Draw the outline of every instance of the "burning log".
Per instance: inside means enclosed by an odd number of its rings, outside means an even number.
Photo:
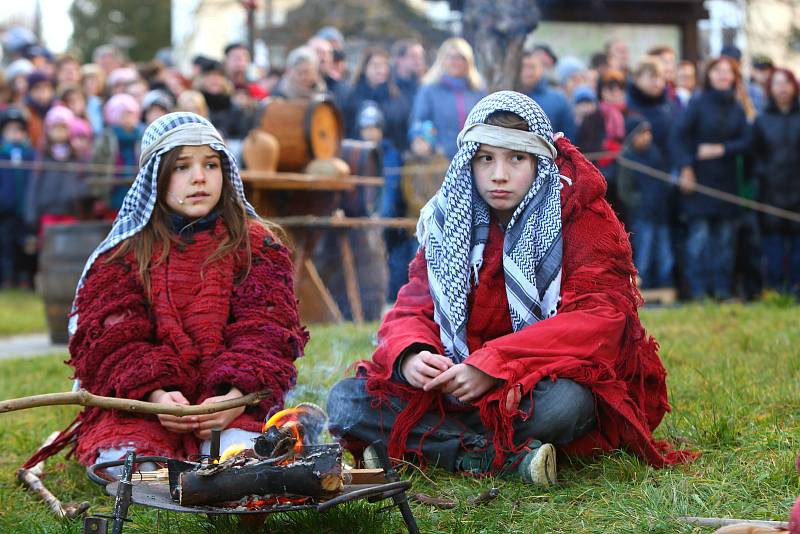
[[[206,474],[203,467],[182,472],[177,476],[177,485],[172,492],[182,506],[187,506],[234,501],[250,495],[298,495],[316,498],[341,492],[343,486],[342,461],[342,448],[337,445],[304,446],[302,454],[283,464],[270,460],[255,460],[251,458],[237,457],[230,460],[230,465],[221,464],[208,467],[216,472],[211,475]]]

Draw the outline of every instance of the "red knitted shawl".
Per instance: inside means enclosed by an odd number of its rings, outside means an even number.
[[[671,450],[666,443],[654,441],[652,434],[669,408],[665,381],[666,373],[657,354],[657,342],[645,333],[636,311],[642,301],[636,285],[628,236],[605,199],[605,182],[601,174],[566,138],[557,141],[559,170],[573,182],[562,189],[563,249],[561,300],[557,315],[512,333],[503,279],[501,256],[502,236],[491,236],[485,252],[481,283],[470,295],[470,316],[467,327],[468,343],[471,352],[466,362],[503,381],[501,386],[485,395],[476,405],[497,452],[494,469],[502,467],[505,453],[521,451],[525,444],[513,444],[513,419],[531,416],[518,410],[508,413],[503,402],[511,388],[520,387],[528,395],[540,379],[569,378],[591,389],[596,400],[597,429],[566,447],[569,452],[585,454],[625,447],[656,467],[692,460],[693,453]],[[381,403],[391,394],[410,401],[397,419],[390,436],[389,453],[397,458],[408,452],[420,452],[422,443],[407,443],[410,430],[428,410],[445,411],[440,392],[427,393],[389,380],[397,357],[413,345],[428,345],[443,354],[438,325],[433,320],[433,305],[428,286],[424,253],[420,253],[411,265],[409,282],[400,292],[394,308],[387,314],[379,331],[379,345],[371,361],[359,362],[359,372],[366,374],[368,391]]]
[[[138,399],[159,388],[180,390],[193,405],[211,396],[223,394],[233,385],[245,393],[267,389],[273,393],[258,405],[248,408],[230,426],[259,431],[266,415],[282,407],[284,395],[296,382],[295,358],[301,356],[309,335],[299,322],[289,253],[260,224],[250,223],[249,234],[253,258],[248,274],[238,285],[234,281],[245,272],[244,253],[231,254],[204,267],[205,261],[228,232],[221,218],[211,230],[197,233],[171,249],[168,257],[159,265],[151,269],[152,303],[146,298],[132,253],[121,261],[107,262],[110,252],[100,257],[93,265],[77,297],[79,313],[77,329],[70,341],[70,363],[84,388],[98,395]],[[197,452],[199,441],[192,435],[166,432],[155,417],[87,407],[78,417],[80,423],[43,454],[47,457],[77,436],[76,456],[83,465],[93,463],[98,449],[134,444],[139,454],[185,458]]]

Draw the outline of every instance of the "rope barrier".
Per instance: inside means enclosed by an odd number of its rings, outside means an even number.
[[[34,161],[14,162],[0,159],[0,169],[73,171],[85,174],[87,185],[128,185],[133,183],[133,178],[108,178],[108,174],[129,174],[136,175],[139,167],[94,163]],[[746,198],[695,182],[691,193],[698,193],[718,200],[794,222],[800,223],[800,213]],[[602,159],[615,159],[621,166],[629,168],[645,175],[668,183],[675,187],[679,187],[672,175],[658,169],[627,159],[614,152],[596,152],[584,154],[589,161],[596,161]],[[327,176],[245,169],[241,173],[250,181],[284,179],[290,181],[299,181],[312,182],[318,179],[331,178]],[[431,176],[440,176],[442,171],[440,166],[418,164],[404,167],[389,167],[384,169],[384,173],[395,173],[404,171],[429,172]],[[342,180],[354,186],[377,187],[384,185],[384,178],[369,176],[341,176]]]

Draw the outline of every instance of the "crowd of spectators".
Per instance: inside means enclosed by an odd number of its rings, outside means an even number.
[[[142,131],[154,119],[176,110],[192,111],[208,118],[235,148],[253,127],[260,107],[267,98],[329,98],[341,109],[346,137],[372,141],[382,154],[386,183],[374,214],[389,217],[414,217],[441,181],[449,158],[456,152],[456,138],[472,106],[487,93],[470,45],[460,37],[449,38],[433,51],[412,39],[367,48],[356,57],[347,57],[348,43],[336,28],[326,27],[287,55],[282,69],[255,66],[246,45],[232,42],[218,58],[194,57],[191,74],[180,72],[167,49],[145,64],[133,64],[114,45],[96,48],[88,64],[69,54],[56,57],[36,42],[4,42],[7,58],[0,85],[0,281],[4,287],[30,287],[44,225],[115,216],[137,164]],[[607,180],[607,198],[631,232],[641,287],[678,287],[686,298],[754,298],[765,288],[797,293],[800,282],[800,223],[752,211],[699,191],[697,185],[800,213],[800,112],[797,81],[791,70],[775,67],[767,57],[756,57],[744,79],[739,51],[730,47],[703,65],[680,59],[669,46],[656,46],[633,62],[626,42],[613,38],[586,62],[572,56],[560,57],[545,43],[524,51],[514,89],[529,95],[542,106],[554,126],[593,159]],[[386,231],[390,278],[387,300],[393,301],[417,246],[410,231]]]

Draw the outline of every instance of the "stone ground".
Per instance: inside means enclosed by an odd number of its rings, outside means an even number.
[[[67,352],[67,345],[51,343],[48,333],[36,333],[32,334],[19,335],[0,338],[0,360],[18,358],[25,358]]]

